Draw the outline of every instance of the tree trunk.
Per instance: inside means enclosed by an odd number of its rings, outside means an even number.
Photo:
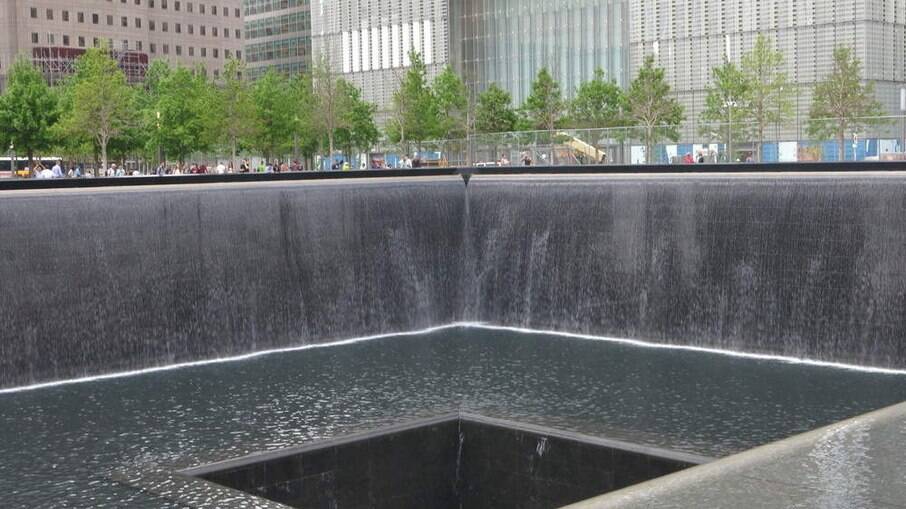
[[[335,147],[334,146],[334,134],[332,130],[328,130],[328,141],[329,147],[328,159],[330,168],[332,169],[333,163],[333,155]]]
[[[107,165],[107,143],[102,141],[100,144],[101,154],[101,163],[102,167],[106,173]]]
[[[845,127],[841,127],[841,128],[837,134],[838,142],[838,162],[843,162],[845,159]]]
[[[648,165],[652,164],[652,148],[653,128],[649,126],[646,129],[646,138],[645,142],[646,144],[646,149],[645,160]]]
[[[233,171],[236,172],[238,171],[238,166],[236,163],[236,154],[237,150],[236,145],[236,141],[234,137],[231,142],[231,163]]]

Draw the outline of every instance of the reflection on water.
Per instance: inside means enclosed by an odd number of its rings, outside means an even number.
[[[399,337],[126,378],[71,385],[0,396],[0,489],[5,507],[168,507],[168,502],[139,493],[112,480],[120,472],[161,472],[160,483],[180,487],[165,471],[266,449],[270,450],[456,409],[712,456],[726,455],[906,399],[906,377],[743,359],[692,352],[646,349],[625,345],[476,329],[450,329],[423,336]],[[825,463],[830,478],[837,467]]]

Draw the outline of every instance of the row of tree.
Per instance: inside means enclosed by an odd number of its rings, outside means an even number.
[[[379,132],[374,122],[375,106],[362,100],[360,91],[332,73],[324,61],[315,63],[312,74],[288,77],[271,70],[253,83],[243,77],[243,64],[234,60],[228,62],[222,75],[214,82],[198,69],[170,66],[166,61],[156,60],[150,65],[143,83],[131,86],[107,48],[92,48],[77,60],[74,73],[60,86],[52,88],[47,85],[40,71],[25,59],[15,62],[10,70],[7,87],[0,99],[0,142],[33,160],[35,155],[50,152],[75,160],[95,159],[106,169],[110,157],[123,158],[127,155],[139,155],[148,160],[162,158],[183,162],[190,154],[208,151],[229,152],[234,162],[240,150],[253,150],[268,158],[293,152],[294,157],[311,157],[323,149],[333,153],[338,146],[349,153],[368,148],[378,141]]]
[[[243,64],[231,60],[218,80],[210,81],[202,71],[171,66],[162,60],[152,62],[142,85],[130,85],[107,49],[95,47],[78,59],[75,73],[60,87],[49,89],[39,71],[24,59],[13,64],[6,91],[0,98],[0,143],[10,143],[31,160],[36,152],[51,151],[76,159],[94,156],[106,168],[109,155],[141,154],[150,161],[165,153],[169,159],[183,161],[189,154],[213,150],[229,151],[234,161],[241,150],[254,150],[266,157],[287,153],[308,158],[320,153],[335,154],[338,148],[349,155],[370,149],[382,136],[375,125],[376,106],[363,100],[360,91],[333,72],[325,57],[315,60],[310,74],[288,77],[271,70],[253,82],[243,78]],[[685,113],[652,55],[646,57],[634,80],[625,90],[599,70],[577,88],[573,100],[565,100],[560,86],[546,68],[539,72],[523,105],[515,107],[510,94],[495,84],[475,97],[450,67],[429,81],[427,67],[417,53],[411,54],[411,67],[402,75],[388,115],[386,134],[390,141],[406,145],[427,140],[464,138],[472,134],[571,128],[628,128],[615,135],[642,139],[650,163],[655,145],[666,139],[677,141]],[[793,94],[797,93],[785,74],[782,54],[760,35],[751,51],[742,57],[740,65],[729,62],[713,69],[713,84],[706,94],[702,134],[725,144],[732,155],[734,140],[753,140],[757,159],[768,127],[787,123],[791,115]],[[847,47],[834,51],[834,66],[826,80],[815,86],[808,132],[817,139],[836,137],[842,159],[846,134],[884,113],[874,94],[873,84],[861,82],[860,62]]]

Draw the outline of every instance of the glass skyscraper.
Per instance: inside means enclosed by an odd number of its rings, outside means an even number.
[[[257,78],[271,67],[286,74],[292,75],[308,71],[311,61],[311,23],[310,0],[243,0],[245,47],[245,60],[250,78]]]
[[[580,83],[591,78],[598,67],[623,86],[630,80],[628,71],[629,53],[629,14],[626,0],[462,0],[451,2],[451,62],[472,88],[481,92],[493,82],[512,93],[515,105],[521,104],[529,94],[531,83],[541,68],[547,67],[560,83],[566,97],[570,97]]]

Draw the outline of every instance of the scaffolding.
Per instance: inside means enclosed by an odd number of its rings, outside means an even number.
[[[86,52],[86,49],[62,47],[34,47],[32,54],[33,64],[41,71],[51,86],[62,83],[64,79],[74,73],[77,59]],[[146,53],[134,51],[111,51],[112,57],[116,60],[119,67],[125,74],[128,82],[133,84],[143,82],[149,65],[149,59]]]

